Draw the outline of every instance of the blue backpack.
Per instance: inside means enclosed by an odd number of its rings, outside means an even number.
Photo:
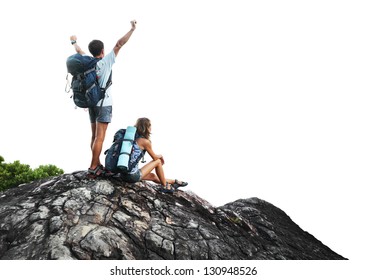
[[[105,168],[110,171],[114,173],[121,173],[126,174],[132,171],[136,167],[140,160],[144,162],[144,157],[145,151],[141,151],[136,141],[139,136],[136,132],[136,127],[129,126],[127,129],[121,129],[116,132],[114,136],[113,144],[109,149],[105,151]]]
[[[73,99],[76,106],[83,108],[87,108],[94,107],[102,99],[104,99],[106,90],[112,83],[111,79],[112,73],[109,77],[107,84],[105,88],[100,87],[97,79],[96,70],[96,64],[100,59],[95,58],[90,56],[84,56],[78,53],[70,56],[66,59],[67,70],[73,77],[71,83],[71,88],[73,92]]]

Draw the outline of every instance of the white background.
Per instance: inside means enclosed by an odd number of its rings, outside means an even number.
[[[366,78],[367,72],[366,5],[364,1],[238,1],[234,0],[136,1],[69,1],[13,1],[3,3],[0,16],[1,60],[0,153],[8,163],[18,159],[34,168],[42,164],[53,164],[69,172],[88,169],[90,161],[90,129],[88,113],[81,109],[75,109],[69,94],[65,93],[66,58],[74,52],[69,40],[70,35],[77,35],[79,44],[87,53],[87,44],[93,39],[103,40],[107,52],[130,28],[130,20],[137,19],[137,28],[130,40],[121,50],[116,60],[113,79],[114,112],[103,150],[110,146],[115,131],[134,123],[138,117],[149,117],[153,125],[152,141],[156,152],[164,155],[166,162],[165,169],[167,177],[182,179],[189,182],[188,188],[217,207],[241,198],[259,197],[282,209],[300,226],[339,254],[352,260],[361,260],[365,250],[365,196],[361,194],[366,184]]]

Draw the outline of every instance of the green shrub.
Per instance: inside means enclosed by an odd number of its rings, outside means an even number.
[[[33,170],[26,164],[22,164],[18,161],[14,161],[13,163],[4,163],[4,158],[0,155],[0,192],[10,187],[17,186],[21,184],[30,182],[31,181],[49,177],[54,176],[60,175],[64,173],[64,171],[53,165],[41,165],[37,168]]]

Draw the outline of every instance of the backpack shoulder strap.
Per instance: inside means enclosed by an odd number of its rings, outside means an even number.
[[[112,69],[111,72],[109,76],[108,80],[104,89],[105,92],[112,84]]]
[[[103,91],[104,92],[106,92],[106,91],[112,84],[112,69],[111,71],[105,87],[100,89]],[[98,62],[103,58],[95,58],[95,62],[94,69],[96,69],[97,62]]]

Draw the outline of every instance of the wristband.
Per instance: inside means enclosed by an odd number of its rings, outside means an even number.
[[[71,40],[71,44],[74,45],[76,42],[76,40]]]

